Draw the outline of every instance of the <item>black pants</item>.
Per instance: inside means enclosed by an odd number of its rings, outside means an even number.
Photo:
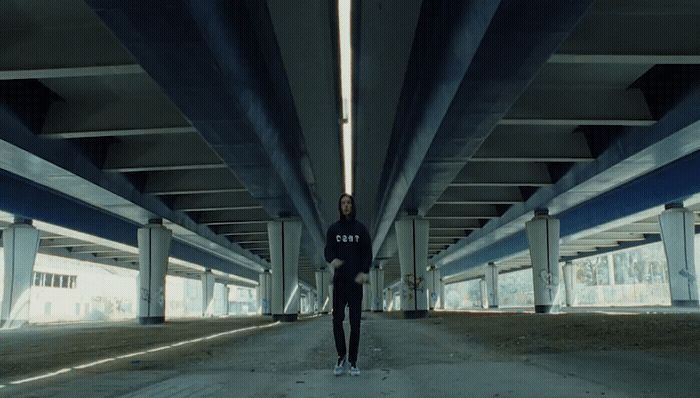
[[[339,357],[345,356],[346,352],[346,346],[343,325],[346,304],[349,308],[349,319],[351,328],[349,346],[349,360],[352,365],[357,362],[360,333],[361,307],[363,293],[362,286],[352,281],[336,281],[333,286],[333,330],[337,352]]]

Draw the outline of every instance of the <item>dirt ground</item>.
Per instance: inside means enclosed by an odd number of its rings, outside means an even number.
[[[432,324],[498,351],[510,354],[528,354],[591,351],[651,351],[661,353],[674,353],[695,354],[700,353],[700,314],[636,314],[632,315],[580,314],[546,314],[462,313],[435,312],[429,318],[418,321],[423,323]],[[390,317],[399,317],[397,313]]]
[[[700,350],[700,314],[641,314],[635,315],[569,314],[547,315],[508,313],[468,313],[434,312],[429,318],[411,321],[427,327],[440,329],[456,338],[452,344],[468,343],[486,347],[490,357],[505,357],[574,352],[592,353],[610,351],[650,352],[682,360],[696,358]],[[37,374],[92,361],[109,356],[117,356],[176,342],[245,327],[271,323],[270,317],[235,318],[171,321],[164,325],[144,327],[132,322],[127,323],[38,326],[0,332],[0,382],[23,376]],[[167,363],[167,356],[176,355],[178,360],[197,361],[207,359],[220,343],[213,341],[205,346],[159,355]],[[401,312],[363,315],[372,319],[401,319]],[[332,355],[332,344],[328,348],[316,361]],[[134,366],[148,366],[146,362]]]
[[[162,325],[142,326],[133,321],[129,322],[50,325],[31,325],[25,328],[10,330],[0,330],[0,381],[33,374],[39,374],[96,360],[110,356],[122,355],[163,345],[246,327],[272,323],[270,317],[246,317],[244,318],[215,318],[204,320],[198,319],[169,321]]]
[[[477,396],[492,397],[689,397],[700,389],[700,366],[696,358],[700,347],[700,314],[652,314],[630,315],[577,314],[545,315],[502,313],[465,313],[435,312],[427,319],[405,320],[401,313],[363,313],[360,355],[361,378],[335,377],[331,371],[335,356],[330,316],[305,318],[295,322],[210,340],[79,370],[21,385],[10,385],[9,381],[116,355],[254,325],[270,324],[270,318],[237,318],[181,321],[155,327],[144,327],[133,324],[74,325],[30,328],[26,330],[0,332],[0,385],[7,384],[2,393],[18,397],[54,396],[59,397],[89,396],[122,397],[189,396],[231,396],[274,397],[378,397],[434,396],[447,397]]]

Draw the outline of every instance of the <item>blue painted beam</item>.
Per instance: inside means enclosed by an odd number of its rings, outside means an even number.
[[[498,122],[522,93],[541,67],[575,27],[590,6],[592,0],[551,0],[534,2],[525,0],[505,0],[485,4],[469,3],[472,7],[456,12],[451,8],[442,19],[427,21],[422,14],[417,33],[417,44],[422,36],[434,34],[420,24],[443,25],[448,29],[458,27],[447,35],[451,40],[444,39],[430,43],[449,56],[459,54],[465,57],[444,65],[441,59],[418,45],[414,47],[398,111],[390,148],[395,150],[389,153],[381,185],[386,187],[379,201],[378,212],[381,216],[376,225],[375,252],[379,250],[400,208],[425,214],[463,167],[465,162],[459,163],[426,162],[425,159],[455,158],[466,159],[474,154]],[[424,74],[434,75],[432,79],[424,79]],[[436,70],[424,66],[437,65]],[[429,2],[423,2],[424,7],[430,6]]]
[[[415,37],[397,110],[387,155],[380,180],[373,230],[373,255],[377,255],[399,211],[405,196],[422,162],[446,112],[466,72],[501,1],[491,0],[479,0],[455,2],[447,0],[424,0],[416,29]]]
[[[509,245],[499,245],[503,241],[509,241],[513,234],[524,234],[524,223],[532,217],[533,211],[538,208],[548,208],[550,213],[558,217],[564,213],[598,201],[600,197],[604,197],[627,181],[651,175],[660,169],[700,150],[700,80],[688,82],[687,87],[655,125],[648,127],[627,127],[595,161],[576,164],[552,186],[541,188],[525,202],[514,205],[498,219],[491,220],[483,227],[453,245],[434,259],[437,265],[451,268],[453,263],[463,264],[467,267],[478,266],[477,259],[486,258],[485,262],[511,255],[528,247],[512,250]],[[671,194],[676,188],[667,183],[662,186],[669,188],[668,192],[661,191],[655,186],[624,196],[606,206],[601,203],[593,212],[570,220],[571,225],[562,223],[562,236],[570,235],[568,228],[581,231],[670,202],[682,196],[675,197]],[[673,174],[673,183],[677,185],[687,185],[690,190],[697,189],[692,178],[681,173]],[[456,266],[456,270],[465,268]]]
[[[306,155],[299,123],[266,3],[260,0],[196,0],[175,2],[167,0],[88,0],[89,4],[163,90],[190,120],[202,136],[232,169],[254,198],[258,200],[271,216],[300,216],[306,228],[305,251],[313,257],[320,257],[323,248],[325,224],[313,194],[303,175],[301,163]]]
[[[700,150],[619,187],[573,208],[556,215],[561,224],[561,237],[563,238],[588,229],[670,203],[682,201],[700,191],[700,174],[688,170],[700,170]],[[523,224],[523,230],[497,241],[458,260],[446,264],[441,267],[443,275],[447,276],[463,272],[471,268],[485,264],[496,259],[504,258],[523,251],[527,251],[529,246]],[[587,257],[594,254],[586,254]]]
[[[0,210],[21,217],[38,220],[134,247],[138,247],[137,238],[137,231],[141,225],[105,212],[90,205],[6,172],[0,170]],[[252,280],[257,281],[258,273],[248,268],[233,263],[177,240],[173,239],[171,246],[171,256],[175,258]]]
[[[594,252],[583,253],[573,256],[565,256],[561,257],[561,262],[569,261],[573,261],[584,258],[599,256],[610,253],[614,253],[622,250],[633,249],[649,244],[661,242],[661,234],[644,234],[644,240],[622,242],[618,242],[618,246],[612,247],[599,248]],[[696,235],[700,234],[700,225],[695,225],[695,232]]]
[[[551,0],[547,1],[503,0],[500,5],[470,66],[444,118],[436,135],[403,203],[403,208],[417,209],[419,213],[426,213],[464,167],[468,158],[472,157],[498,123],[522,94],[544,64],[573,30],[591,5],[592,0]],[[439,159],[459,159],[460,161],[440,162]]]
[[[262,260],[224,237],[216,235],[206,226],[198,225],[185,213],[171,210],[158,198],[140,193],[123,175],[115,173],[105,173],[71,141],[59,140],[47,140],[38,135],[46,113],[38,112],[36,108],[49,108],[36,104],[49,103],[56,100],[55,95],[35,81],[26,81],[19,87],[12,86],[13,90],[4,90],[6,82],[0,82],[0,149],[1,154],[0,165],[6,169],[15,169],[31,174],[39,174],[45,162],[67,171],[144,209],[141,222],[145,224],[150,217],[162,217],[230,251],[249,264],[260,264]],[[36,103],[32,106],[16,106],[29,99]],[[82,231],[90,226],[83,227],[79,224],[71,224],[75,230]],[[36,157],[30,160],[22,150],[32,154]],[[75,220],[89,221],[89,219],[79,218]]]

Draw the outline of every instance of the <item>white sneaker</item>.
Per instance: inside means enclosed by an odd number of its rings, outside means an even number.
[[[341,358],[339,358],[336,365],[334,369],[334,376],[338,376],[342,375],[345,371],[347,361],[345,357]]]
[[[358,367],[356,366],[351,366],[349,372],[351,376],[358,376],[360,375],[360,371]]]

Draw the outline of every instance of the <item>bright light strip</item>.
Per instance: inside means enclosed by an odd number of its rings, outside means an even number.
[[[295,298],[298,290],[298,285],[294,287],[294,289],[291,294],[289,299],[284,308],[284,313],[286,314]]]
[[[60,370],[42,375],[24,379],[11,382],[9,383],[15,385],[16,385],[25,383],[51,377],[61,374],[69,372],[73,369],[71,368],[65,368]]]
[[[247,327],[232,330],[194,339],[188,340],[159,347],[145,351],[140,351],[115,357],[106,358],[88,363],[67,368],[37,376],[14,381],[8,384],[16,385],[52,377],[73,371],[80,370],[121,359],[131,358],[146,355],[150,353],[162,351],[200,342],[217,338],[224,336],[247,331],[269,328],[280,324],[280,321],[269,324]],[[0,388],[4,388],[6,385],[0,385]]]
[[[349,194],[352,194],[353,188],[353,171],[352,166],[353,162],[352,111],[352,63],[351,34],[351,8],[352,0],[338,0],[339,43],[340,53],[340,66],[342,117],[341,131],[343,150],[344,191]]]
[[[83,369],[95,366],[101,364],[109,362],[116,360],[116,358],[109,358],[101,360],[100,360],[89,363],[82,365],[74,366],[73,369],[80,370],[78,369]]]

